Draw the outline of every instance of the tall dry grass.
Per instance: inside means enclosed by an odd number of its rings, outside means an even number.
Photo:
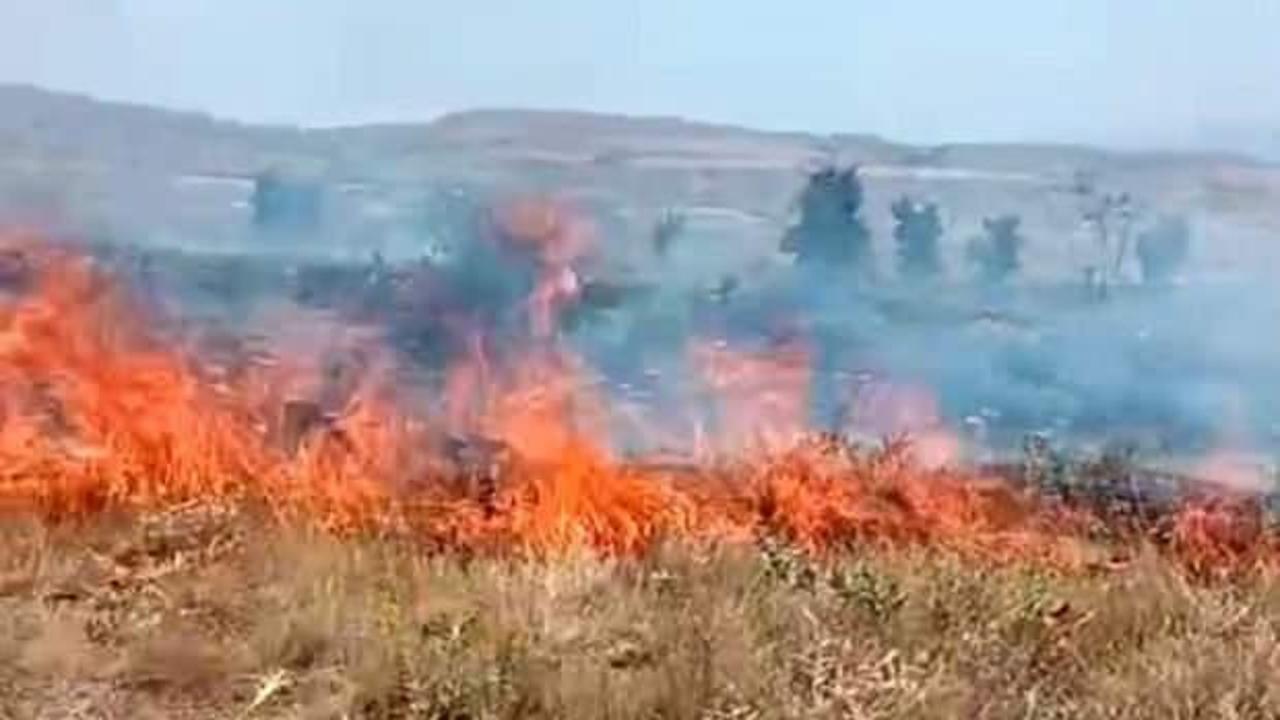
[[[340,540],[301,529],[284,529],[243,516],[192,509],[140,521],[101,519],[77,528],[8,521],[0,532],[0,717],[211,718],[1280,718],[1280,580],[1262,573],[1221,585],[1195,584],[1153,553],[1118,573],[1064,576],[1033,567],[994,567],[930,551],[874,551],[819,563],[780,545],[710,551],[669,546],[642,560],[608,561],[580,555],[547,562],[431,556],[398,540]]]

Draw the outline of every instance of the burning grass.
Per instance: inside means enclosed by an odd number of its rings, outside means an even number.
[[[1118,515],[1079,503],[1050,503],[1030,487],[946,465],[921,465],[905,441],[868,451],[822,436],[674,464],[620,459],[608,447],[608,406],[583,390],[582,369],[547,337],[541,317],[573,290],[558,254],[549,266],[559,296],[531,305],[533,338],[518,356],[492,357],[480,334],[443,383],[441,403],[413,406],[388,356],[361,338],[355,372],[332,373],[286,347],[271,360],[239,352],[214,363],[167,334],[86,258],[64,249],[23,239],[5,254],[6,297],[0,304],[0,510],[6,524],[0,578],[0,711],[17,717],[152,707],[155,715],[263,717],[801,717],[1264,716],[1280,712],[1268,680],[1276,673],[1275,535],[1252,500],[1219,496],[1155,513]],[[771,361],[703,350],[711,390],[721,394],[736,448],[752,415],[764,417],[772,438],[795,432],[796,393],[805,389],[802,350]]]
[[[442,410],[414,412],[395,383],[394,365],[374,348],[363,347],[364,365],[336,376],[287,356],[267,364],[240,357],[214,369],[158,332],[135,302],[87,259],[64,249],[23,240],[9,248],[17,291],[0,310],[0,508],[56,520],[78,519],[108,511],[155,511],[191,502],[256,503],[278,518],[302,518],[339,533],[401,534],[441,550],[544,556],[582,551],[637,558],[667,540],[706,546],[775,537],[817,555],[856,545],[934,546],[977,557],[1079,570],[1095,567],[1154,528],[1157,542],[1198,574],[1228,573],[1275,559],[1274,536],[1263,524],[1260,510],[1246,502],[1201,504],[1152,520],[1107,544],[1096,540],[1103,516],[1040,501],[1033,492],[962,470],[924,467],[903,442],[866,452],[830,436],[739,454],[735,460],[666,467],[614,458],[598,428],[607,426],[608,407],[582,390],[582,369],[552,343],[534,341],[517,359],[487,357],[482,337],[449,373]],[[786,367],[780,390],[751,369],[759,365],[716,352],[702,359],[715,368],[709,382],[730,410],[737,439],[742,421],[761,414],[773,430],[798,423],[795,395],[805,390],[799,350],[766,367]],[[489,443],[480,460],[463,460],[446,447],[475,445],[478,439]],[[300,425],[289,408],[315,408]],[[737,392],[743,375],[752,381],[748,391]]]

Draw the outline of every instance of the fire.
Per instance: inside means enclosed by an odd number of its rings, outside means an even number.
[[[1205,478],[1212,482],[1234,491],[1259,494],[1274,491],[1274,479],[1267,476],[1261,467],[1245,453],[1223,449],[1215,450],[1199,461],[1193,469],[1193,475]]]
[[[722,446],[761,448],[730,462],[657,465],[619,459],[609,446],[608,402],[585,379],[589,371],[551,335],[537,333],[521,352],[496,352],[479,328],[440,386],[440,405],[414,402],[391,353],[366,334],[328,343],[328,353],[359,356],[344,375],[314,363],[314,347],[298,358],[279,347],[272,362],[253,361],[212,371],[177,340],[164,335],[129,295],[88,259],[67,249],[19,237],[4,244],[6,300],[0,301],[0,508],[56,519],[76,518],[113,508],[148,511],[191,501],[260,503],[284,518],[306,518],[340,532],[401,532],[450,548],[545,555],[583,548],[604,554],[635,556],[664,541],[743,542],[774,535],[819,554],[858,544],[931,545],[992,559],[1045,561],[1066,569],[1086,566],[1096,551],[1078,514],[1048,508],[1025,491],[939,463],[921,462],[903,442],[877,452],[860,452],[835,439],[795,441],[804,430],[810,367],[804,343],[793,341],[766,351],[744,352],[713,345],[693,349],[722,418],[714,438]],[[1258,560],[1266,531],[1239,509],[1205,505],[1176,517],[1169,547],[1197,567]],[[541,265],[546,278],[559,275],[569,264]]]
[[[533,261],[538,269],[538,281],[528,300],[531,330],[536,337],[548,337],[552,332],[559,313],[578,297],[581,289],[573,263],[586,253],[593,243],[594,231],[581,217],[562,204],[549,199],[521,199],[506,206],[498,214],[496,225],[500,243],[509,250],[516,251]]]
[[[848,429],[854,436],[887,437],[910,437],[909,450],[915,461],[923,467],[934,469],[956,464],[964,455],[964,444],[958,435],[944,424],[938,401],[931,389],[918,384],[886,381],[870,381],[863,378],[856,389],[851,406]]]
[[[1029,497],[1004,484],[951,471],[921,469],[905,444],[895,443],[879,454],[857,454],[836,443],[802,445],[764,466],[756,484],[765,524],[793,541],[813,550],[863,543],[934,545],[983,556],[1009,559],[1034,557],[1058,567],[1081,568],[1089,559],[1086,545],[1074,534],[1080,523],[1068,513],[1047,512]]]
[[[29,256],[31,291],[0,310],[0,400],[3,404],[3,424],[0,428],[0,462],[4,466],[0,494],[5,505],[29,505],[54,516],[81,514],[108,504],[149,505],[230,494],[262,467],[251,423],[231,408],[222,407],[183,359],[140,331],[146,325],[138,311],[84,259],[53,250],[38,249]]]
[[[798,340],[788,340],[767,350],[752,352],[732,349],[721,343],[696,344],[692,351],[693,359],[712,394],[713,411],[716,422],[713,434],[722,450],[739,451],[746,449],[777,449],[794,443],[806,428],[810,374],[809,351]]]
[[[1266,532],[1261,508],[1242,500],[1214,498],[1190,504],[1175,515],[1171,522],[1170,538],[1173,548],[1188,569],[1194,574],[1204,577],[1218,577],[1230,574],[1240,569],[1273,563],[1280,546],[1274,537]]]

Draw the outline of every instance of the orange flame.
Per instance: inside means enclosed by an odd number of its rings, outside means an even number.
[[[586,253],[593,241],[594,231],[581,217],[562,204],[549,199],[531,199],[523,198],[509,204],[497,214],[497,229],[509,249],[521,252],[532,258],[539,268],[539,282],[528,300],[531,328],[536,337],[547,338],[552,333],[558,314],[579,295],[581,289],[573,263]]]
[[[19,239],[6,242],[0,256],[21,258],[19,291],[0,305],[0,508],[57,518],[82,517],[111,507],[149,510],[189,501],[260,501],[280,514],[319,520],[336,531],[398,531],[461,548],[552,554],[579,547],[606,554],[635,555],[670,537],[692,542],[749,540],[762,535],[776,535],[817,553],[857,543],[928,544],[995,559],[1043,559],[1061,568],[1087,565],[1092,548],[1081,517],[1049,509],[1010,485],[956,471],[924,468],[901,443],[877,453],[856,452],[835,441],[808,442],[719,466],[662,467],[618,461],[608,450],[602,399],[592,396],[575,359],[550,344],[532,349],[520,360],[489,358],[481,339],[451,372],[443,413],[410,413],[392,361],[375,358],[358,373],[358,382],[294,382],[314,369],[288,359],[210,378],[195,360],[140,322],[140,308],[87,259],[63,249]],[[792,343],[773,353],[745,354],[714,347],[694,350],[723,406],[729,437],[759,437],[760,421],[775,434],[801,431],[809,365],[803,346]],[[1256,516],[1235,507],[1204,505],[1175,517],[1169,546],[1192,567],[1222,567],[1276,556]],[[285,398],[284,387],[336,408],[314,422],[296,449],[284,448],[273,431]],[[467,468],[442,449],[448,435],[486,439],[509,450]],[[481,492],[453,480],[469,472],[492,491]]]
[[[800,342],[791,339],[770,350],[751,352],[731,349],[722,343],[696,344],[692,350],[693,359],[713,394],[713,401],[717,422],[712,434],[722,450],[739,451],[746,449],[775,449],[792,444],[803,432],[807,423],[808,394],[810,383],[809,350]]]
[[[876,437],[911,437],[910,451],[917,463],[929,468],[939,468],[956,463],[962,455],[963,443],[956,434],[944,426],[937,399],[930,389],[916,384],[885,382],[863,383],[853,399],[849,429],[854,433]]]

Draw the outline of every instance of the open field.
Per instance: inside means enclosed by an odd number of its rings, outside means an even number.
[[[0,87],[0,223],[0,720],[11,718],[1280,718],[1280,541],[1274,456],[1280,440],[1274,277],[1280,170],[1243,157],[1113,153],[1068,147],[970,146],[911,148],[870,138],[810,136],[564,113],[474,112],[419,126],[310,130],[256,127]],[[1117,260],[1115,287],[1082,284],[1070,238],[1082,218],[1067,184],[1083,169],[1141,197],[1141,212],[1185,211],[1197,232],[1186,281],[1139,284]],[[780,252],[805,167],[822,158],[860,164],[867,180],[866,221],[878,253],[866,284]],[[902,193],[941,200],[938,277],[891,274],[890,202]],[[974,282],[960,256],[985,216],[1023,214],[1029,242],[1021,276],[1003,285]],[[278,234],[254,218],[265,170],[317,177],[326,202],[311,227]],[[678,218],[679,242],[658,237],[662,218]],[[854,242],[844,221],[825,237]],[[9,222],[53,232],[8,232]]]
[[[371,538],[341,541],[324,534],[262,522],[251,515],[194,506],[184,510],[60,527],[7,519],[0,542],[0,716],[16,718],[389,718],[393,717],[720,718],[1262,718],[1280,715],[1280,578],[1269,572],[1250,573],[1231,584],[1196,584],[1155,553],[1140,553],[1127,567],[1085,574],[1051,572],[1031,562],[1003,566],[960,559],[943,551],[851,549],[823,562],[771,545],[702,549],[674,544],[627,562],[571,553],[548,561],[432,555],[402,541]]]

